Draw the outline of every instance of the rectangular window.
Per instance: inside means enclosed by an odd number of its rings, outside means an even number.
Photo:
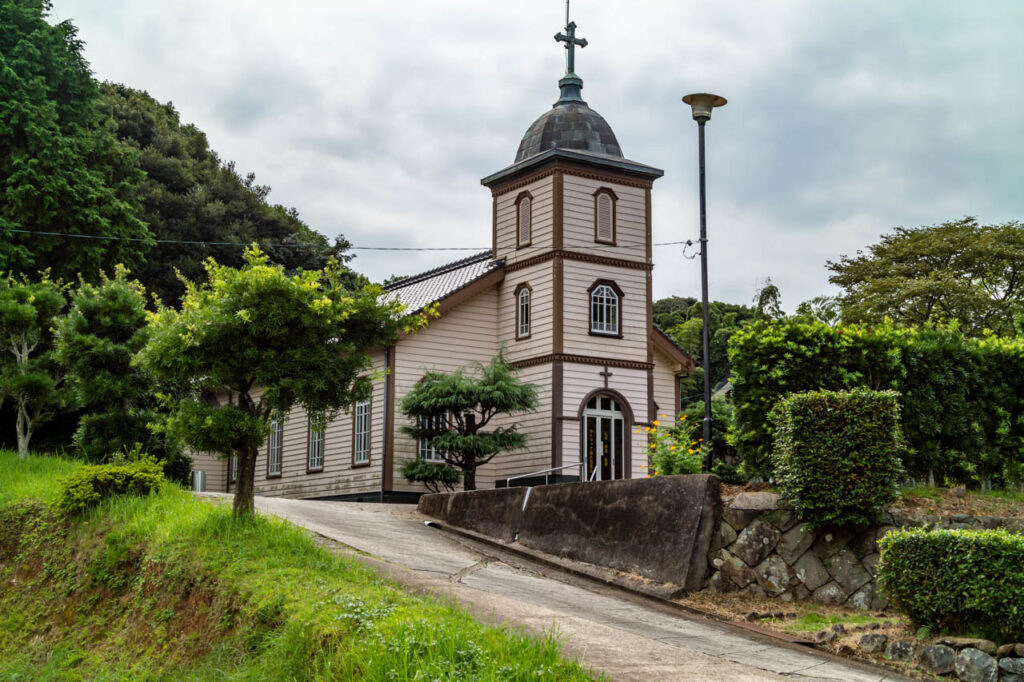
[[[429,444],[427,438],[420,438],[419,443],[419,455],[420,459],[430,462],[436,462],[443,463],[445,460],[443,454]],[[424,429],[441,429],[445,424],[444,419],[439,417],[431,419],[426,417],[420,417],[420,427]]]
[[[229,459],[229,482],[234,484],[237,480],[238,472],[238,454],[233,454]]]
[[[322,417],[311,417],[309,424],[307,464],[307,468],[308,472],[322,471],[324,463],[324,454],[325,432],[326,423]]]
[[[370,401],[361,401],[355,404],[354,413],[353,454],[353,464],[368,464],[370,460],[370,435],[371,431],[370,418]]]
[[[531,290],[524,284],[519,290],[517,297],[517,338],[526,338],[530,336],[530,306]]]
[[[282,468],[283,435],[283,419],[276,418],[271,421],[271,431],[268,446],[268,457],[267,476],[270,477],[280,476]]]

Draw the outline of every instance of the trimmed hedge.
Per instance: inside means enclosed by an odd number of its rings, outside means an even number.
[[[940,484],[991,482],[997,486],[1024,484],[1024,385],[1024,338],[966,338],[956,329],[905,329],[891,325],[829,327],[823,323],[794,320],[766,320],[753,323],[736,332],[729,341],[736,423],[731,435],[743,458],[745,470],[766,478],[772,475],[771,457],[773,434],[768,415],[777,401],[789,393],[817,390],[841,390],[859,387],[900,391],[902,426],[907,446],[902,458],[905,470],[919,480],[932,477]]]
[[[58,507],[66,514],[76,514],[94,506],[103,500],[118,495],[145,495],[160,488],[165,481],[161,464],[150,458],[124,464],[91,465],[82,467],[70,475],[59,480]]]
[[[881,553],[877,576],[879,584],[894,606],[906,612],[915,624],[928,626],[942,632],[981,634],[1000,641],[1024,641],[1024,537],[1001,530],[936,530],[910,529],[889,532],[879,543]]]
[[[901,441],[898,394],[891,391],[879,392],[866,389],[856,389],[848,392],[810,392],[790,395],[780,401],[772,413],[776,434],[773,458],[776,480],[781,493],[813,528],[828,527],[863,526],[876,522],[885,506],[896,499],[898,483],[903,473],[900,461]]]

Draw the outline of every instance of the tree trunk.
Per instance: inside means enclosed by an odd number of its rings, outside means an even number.
[[[233,513],[236,518],[245,518],[251,516],[254,510],[254,484],[256,456],[258,451],[254,449],[246,449],[238,452],[238,467],[233,505]]]
[[[18,453],[20,459],[25,459],[29,452],[29,445],[34,430],[32,425],[34,421],[29,418],[25,405],[21,402],[18,406],[16,427],[17,445]]]
[[[463,474],[464,490],[467,491],[476,490],[475,475],[477,468],[474,467],[470,468],[464,468]]]

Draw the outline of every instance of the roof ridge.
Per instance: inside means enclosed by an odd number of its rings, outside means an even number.
[[[389,284],[382,287],[384,291],[390,291],[402,288],[434,277],[438,275],[458,269],[467,265],[492,258],[492,251],[489,249],[479,253],[448,263]]]

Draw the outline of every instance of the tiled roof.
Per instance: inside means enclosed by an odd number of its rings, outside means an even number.
[[[489,250],[474,255],[395,282],[384,287],[389,294],[395,296],[408,307],[408,312],[415,312],[432,303],[442,300],[492,272],[502,267],[503,261],[492,260],[492,254]]]

